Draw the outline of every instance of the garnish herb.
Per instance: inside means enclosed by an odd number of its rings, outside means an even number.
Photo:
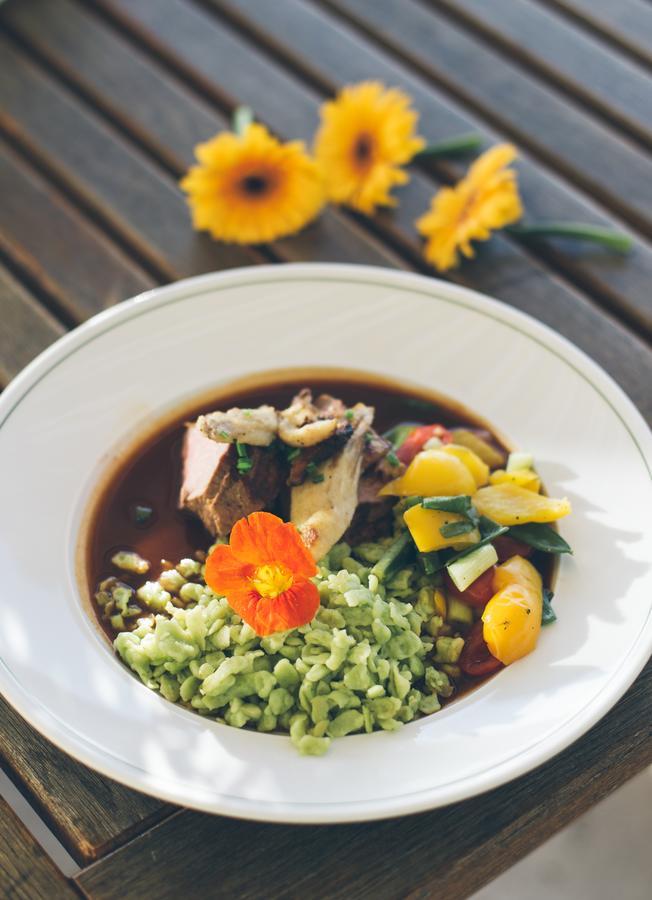
[[[242,475],[246,475],[250,471],[253,466],[253,463],[249,457],[247,446],[241,442],[235,441],[236,452],[238,457],[236,464],[237,471]]]
[[[236,441],[235,444],[238,457],[246,459],[248,456],[248,452],[246,444]]]
[[[230,439],[231,436],[229,432],[225,430],[221,430],[219,433],[220,436],[226,440]]]
[[[472,505],[471,497],[468,495],[460,495],[458,496],[438,496],[423,498],[422,505],[424,508],[457,513],[472,519],[478,517]]]
[[[350,422],[352,422],[354,418],[355,414],[353,410],[349,409],[345,411],[345,418]]]
[[[400,462],[394,450],[387,453],[386,458],[390,465],[395,467],[400,465]]]
[[[289,462],[291,462],[297,458],[298,458],[301,452],[300,448],[291,448],[287,450],[286,457]]]
[[[420,553],[419,556],[422,566],[426,575],[432,575],[443,567],[440,560],[440,557],[437,551],[433,551],[425,553]]]
[[[150,523],[154,514],[153,507],[138,504],[133,507],[132,516],[135,524],[139,526],[144,526]]]
[[[445,565],[449,565],[466,556],[481,547],[490,543],[496,538],[504,534],[509,530],[507,526],[501,526],[484,516],[479,516],[479,525],[482,536],[480,541],[466,548],[447,560]]]
[[[545,552],[559,554],[568,553],[572,554],[572,549],[564,539],[552,528],[548,525],[543,523],[529,523],[521,525],[513,526],[510,529],[510,536],[537,549]]]
[[[476,528],[475,527],[472,521],[463,521],[461,522],[455,522],[446,524],[440,527],[440,532],[443,537],[448,538],[456,537],[456,536],[468,533]]]
[[[306,473],[310,479],[314,483],[320,483],[324,481],[325,477],[323,473],[319,472],[315,463],[311,461],[306,467]]]
[[[411,433],[415,430],[416,426],[412,425],[397,425],[382,436],[393,445],[394,450],[400,449],[400,447]]]
[[[384,581],[390,573],[394,570],[407,554],[409,550],[413,547],[413,542],[409,532],[405,531],[391,544],[381,558],[373,567],[370,574],[375,575],[380,582]]]
[[[557,619],[556,614],[551,604],[554,594],[550,589],[544,587],[543,592],[542,617],[541,621],[543,626],[553,623]]]

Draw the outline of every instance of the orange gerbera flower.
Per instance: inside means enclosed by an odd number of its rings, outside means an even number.
[[[277,516],[264,512],[257,512],[239,520],[232,529],[229,545],[217,545],[207,558],[205,574],[207,584],[216,592],[225,596],[233,610],[261,636],[298,627],[312,621],[320,604],[318,589],[309,579],[317,573],[317,568],[296,527],[291,523],[285,523]]]

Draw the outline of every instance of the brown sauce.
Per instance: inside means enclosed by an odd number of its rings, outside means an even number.
[[[148,580],[156,580],[165,567],[210,546],[211,539],[200,523],[177,508],[180,474],[180,452],[185,423],[194,420],[199,414],[232,406],[253,407],[266,403],[281,408],[285,408],[299,389],[309,385],[315,395],[325,392],[340,398],[349,406],[361,401],[376,408],[374,426],[380,434],[401,423],[428,424],[438,422],[448,427],[467,426],[488,428],[487,423],[467,410],[428,395],[369,377],[365,379],[356,374],[348,377],[306,375],[302,377],[290,376],[267,383],[262,378],[258,385],[223,390],[196,406],[189,406],[155,433],[135,446],[99,495],[88,532],[86,572],[90,603],[104,632],[111,641],[116,634],[108,623],[99,617],[99,610],[92,598],[99,582],[110,575],[115,575],[136,587]],[[134,550],[151,563],[151,570],[143,577],[118,573],[111,561],[112,554],[121,549]],[[553,559],[536,553],[532,560],[542,573],[546,584],[551,583]],[[136,524],[133,512],[136,504],[153,508],[153,516],[145,526]],[[469,690],[486,679],[467,678],[457,684],[456,697]],[[492,431],[496,443],[507,450],[505,443]]]

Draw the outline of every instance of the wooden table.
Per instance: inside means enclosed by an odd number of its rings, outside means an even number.
[[[512,236],[500,236],[451,277],[528,312],[574,341],[610,372],[649,419],[652,414],[652,303],[652,89],[652,4],[639,0],[247,0],[9,0],[0,11],[0,387],[57,337],[103,308],[154,285],[197,273],[266,261],[337,260],[427,271],[412,223],[436,187],[460,175],[459,162],[422,163],[401,195],[400,209],[369,220],[334,209],[302,234],[255,250],[224,247],[192,232],[177,180],[191,162],[193,145],[226,127],[235,104],[247,103],[278,135],[311,140],[320,102],[342,84],[372,76],[407,89],[421,113],[423,134],[432,141],[468,131],[517,142],[522,151],[521,184],[530,217],[588,221],[630,231],[636,247],[627,259],[559,240],[526,244]],[[464,897],[491,879],[651,762],[652,668],[650,664],[617,707],[584,738],[540,769],[484,796],[431,813],[379,823],[331,827],[286,827],[239,822],[181,810],[133,792],[80,766],[35,733],[3,702],[0,711],[0,758],[5,771],[80,867],[76,877],[65,879],[6,804],[0,805],[0,894],[17,898],[90,897]]]

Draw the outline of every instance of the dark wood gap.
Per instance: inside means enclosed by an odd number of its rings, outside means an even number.
[[[4,266],[10,273],[53,317],[60,324],[68,330],[74,328],[82,321],[65,298],[43,273],[38,277],[39,266],[31,264],[31,258],[19,248],[5,239],[0,231],[0,265]]]
[[[535,249],[531,242],[503,232],[504,236],[512,243],[517,245],[526,256],[539,264],[544,261],[556,275],[584,293],[588,300],[630,327],[649,345],[652,339],[647,325],[620,305],[617,296],[576,269],[549,244]],[[231,8],[222,8],[218,0],[189,0],[192,4],[209,13],[223,25],[226,21],[236,32],[249,41],[256,41],[286,70],[321,94],[332,95],[336,90],[335,85],[316,72],[306,63],[293,58],[276,39]],[[421,256],[399,238],[390,233],[377,220],[364,218],[347,210],[346,214],[381,238],[396,251],[407,258],[419,271],[432,275],[433,271]],[[422,71],[420,66],[402,54],[400,48],[392,45],[370,28],[363,29],[354,17],[331,5],[329,0],[310,0],[313,4],[343,19],[365,38],[372,38],[378,45],[390,51],[427,78],[430,74]],[[441,160],[414,163],[419,170],[449,184],[454,183],[458,177],[451,165]],[[464,285],[464,280],[455,272],[448,272],[447,279]],[[437,85],[442,87],[448,92],[445,85]],[[585,293],[588,287],[592,293]]]
[[[652,54],[648,54],[645,50],[610,31],[596,19],[588,18],[568,5],[562,0],[532,0],[543,6],[560,14],[568,20],[580,26],[588,33],[599,38],[607,45],[627,55],[635,62],[652,71]],[[618,0],[614,0],[617,4]]]
[[[64,66],[50,55],[42,46],[37,46],[5,19],[2,24],[4,33],[32,60],[62,85],[94,115],[100,113],[104,121],[108,123],[122,136],[127,136],[133,144],[166,173],[176,179],[182,174],[183,169],[178,160],[163,147],[154,145],[145,133],[140,131],[132,124],[125,122],[119,113],[94,90],[77,79],[72,70]]]
[[[577,173],[573,173],[562,161],[558,160],[530,139],[528,134],[503,121],[501,117],[466,93],[463,88],[447,79],[444,75],[427,68],[407,54],[398,44],[393,44],[387,36],[366,24],[363,28],[356,17],[329,0],[308,0],[311,4],[336,17],[352,28],[364,39],[371,39],[384,50],[389,51],[402,63],[437,86],[455,100],[477,115],[493,129],[503,133],[506,137],[526,148],[532,157],[563,178],[576,189],[583,191],[609,211],[639,231],[645,237],[652,238],[652,224],[634,212],[625,210],[606,194],[602,192],[598,184],[587,182]],[[455,24],[459,24],[453,16],[449,15],[446,8],[437,6],[437,10]],[[433,11],[428,0],[426,8]]]
[[[619,115],[618,111],[605,105],[589,90],[563,76],[553,67],[540,59],[528,50],[519,46],[513,39],[503,36],[500,31],[476,19],[467,11],[458,7],[449,0],[425,0],[427,6],[437,13],[443,12],[452,20],[493,49],[501,50],[517,66],[530,74],[534,74],[548,86],[570,102],[583,104],[607,126],[619,129],[642,149],[648,151],[652,150],[652,132],[645,130],[625,115]]]
[[[145,273],[158,283],[163,284],[176,279],[177,275],[173,270],[165,267],[142,246],[138,246],[123,233],[119,225],[99,209],[90,197],[70,183],[65,173],[58,166],[54,165],[46,154],[29,140],[19,127],[0,110],[0,135],[19,156],[28,161],[39,174],[57,188],[61,194],[79,210],[100,230],[110,237],[116,246],[143,269]]]

